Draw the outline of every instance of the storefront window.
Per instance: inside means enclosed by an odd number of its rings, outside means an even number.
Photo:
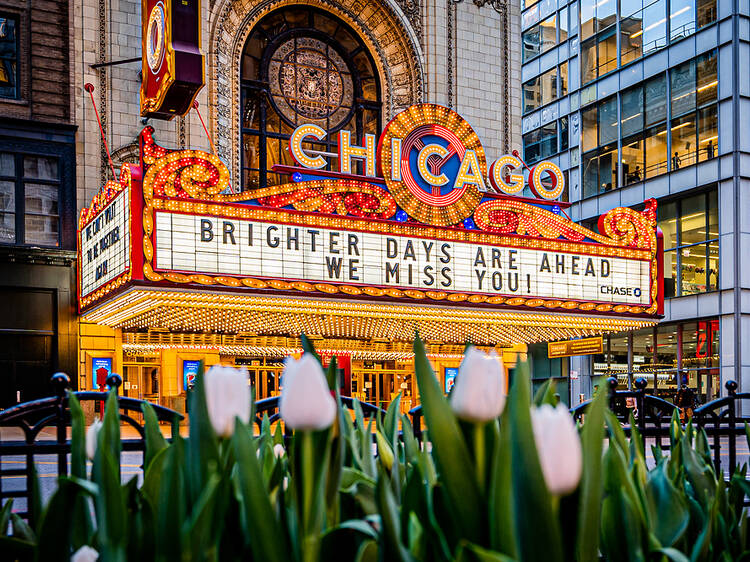
[[[604,353],[592,356],[594,376],[616,376],[621,388],[627,386],[629,375],[634,379],[642,377],[648,381],[647,390],[665,399],[673,401],[681,384],[686,384],[695,391],[699,403],[704,403],[719,396],[719,321],[715,319],[703,319],[695,321],[672,324],[662,324],[652,328],[646,328],[632,332],[632,371],[628,366],[629,334],[614,334],[604,337]]]
[[[718,286],[718,274],[719,270],[718,257],[718,208],[717,191],[712,191],[662,205],[659,209],[659,224],[664,236],[665,284],[665,296],[670,297],[701,293],[716,290]]]

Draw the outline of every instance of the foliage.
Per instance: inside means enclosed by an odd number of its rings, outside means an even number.
[[[391,403],[385,416],[366,418],[358,402],[351,410],[343,406],[337,392],[338,416],[331,428],[320,431],[298,431],[288,439],[264,417],[259,436],[238,418],[232,438],[217,438],[207,415],[203,375],[199,376],[190,405],[190,438],[163,439],[153,408],[144,405],[146,447],[143,484],[120,481],[120,436],[116,394],[110,394],[90,474],[86,466],[84,417],[74,394],[69,397],[72,424],[71,475],[59,478],[57,490],[44,507],[33,529],[13,513],[11,500],[0,511],[0,528],[7,532],[0,540],[4,559],[67,560],[82,545],[92,545],[104,561],[147,560],[266,560],[270,561],[375,560],[545,561],[642,560],[700,561],[750,559],[747,513],[742,504],[750,489],[744,466],[727,481],[713,469],[705,432],[672,419],[669,451],[653,450],[654,466],[648,467],[642,438],[635,428],[629,439],[608,409],[606,395],[600,392],[589,407],[580,431],[583,454],[583,476],[577,490],[562,498],[548,492],[541,469],[530,418],[531,405],[555,402],[553,387],[545,387],[532,398],[527,364],[517,367],[503,414],[486,424],[473,424],[457,419],[435,376],[419,339],[415,344],[415,369],[427,429],[418,441],[407,417],[399,414],[400,396]],[[336,381],[333,360],[327,380]]]

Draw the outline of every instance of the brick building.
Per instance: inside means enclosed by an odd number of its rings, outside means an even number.
[[[72,102],[71,30],[70,5],[67,1],[28,1],[4,0],[0,3],[0,271],[0,300],[4,308],[0,320],[0,407],[49,394],[49,376],[56,370],[74,372],[76,366],[77,338],[74,315],[75,303],[74,261],[77,207],[74,108]]]

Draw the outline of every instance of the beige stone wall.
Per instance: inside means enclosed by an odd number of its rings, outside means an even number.
[[[482,139],[489,159],[504,152],[506,121],[510,148],[518,148],[520,137],[520,22],[518,0],[513,0],[508,9],[508,56],[504,56],[503,18],[489,3],[447,0],[299,0],[330,11],[360,31],[362,39],[370,48],[383,79],[384,123],[404,106],[425,101],[451,106],[471,121]],[[90,98],[83,88],[88,81],[95,86],[94,97],[101,113],[105,133],[117,170],[123,161],[135,161],[137,137],[144,125],[139,114],[139,62],[92,70],[91,64],[140,57],[141,43],[141,17],[139,0],[78,0],[73,7],[74,38],[73,61],[75,111],[77,127],[77,180],[79,209],[86,205],[111,175]],[[230,168],[234,182],[239,168],[239,54],[253,23],[278,6],[295,3],[291,0],[204,0],[202,38],[208,83],[197,99],[220,156]],[[152,120],[158,142],[164,146],[209,149],[209,143],[194,111],[185,118],[176,118],[169,122]],[[506,96],[510,100],[511,112],[506,116]],[[506,64],[510,75],[504,78]]]

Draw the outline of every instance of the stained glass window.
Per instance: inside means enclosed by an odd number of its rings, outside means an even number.
[[[328,131],[328,136],[319,143],[306,143],[306,149],[330,153],[336,153],[336,132],[341,129],[352,130],[353,140],[362,145],[364,133],[379,133],[381,128],[380,80],[371,54],[356,33],[344,23],[329,14],[311,7],[306,9],[297,8],[275,10],[257,24],[246,42],[241,65],[242,95],[242,146],[243,190],[288,182],[287,176],[273,171],[274,164],[292,164],[286,149],[289,135],[300,124],[313,123]],[[336,166],[336,158],[330,157],[329,167]]]

